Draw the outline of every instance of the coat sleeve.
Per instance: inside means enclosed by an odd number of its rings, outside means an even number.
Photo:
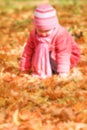
[[[72,37],[66,29],[64,29],[61,35],[57,37],[56,46],[56,52],[57,66],[57,72],[60,73],[68,73],[70,69],[70,59],[72,51],[72,43],[73,45],[72,41]]]
[[[31,32],[28,38],[27,42],[24,47],[24,48],[20,62],[20,70],[23,71],[27,71],[31,69],[31,65],[32,57],[34,49],[34,45],[32,35],[32,34]]]

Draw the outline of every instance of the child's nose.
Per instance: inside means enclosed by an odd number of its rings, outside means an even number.
[[[44,32],[43,31],[42,36],[46,36],[46,33]]]

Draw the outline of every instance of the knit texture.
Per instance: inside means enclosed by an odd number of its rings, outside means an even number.
[[[35,27],[43,30],[49,30],[55,27],[58,23],[58,19],[56,14],[56,10],[50,5],[48,4],[44,4],[39,6],[38,6],[35,11],[34,16],[34,21]]]
[[[33,73],[39,77],[44,78],[51,76],[52,74],[51,72],[52,70],[57,73],[68,73],[70,69],[71,68],[75,66],[78,62],[80,58],[80,51],[78,46],[74,40],[73,40],[71,36],[67,31],[67,30],[60,26],[60,31],[56,30],[57,32],[51,34],[51,36],[47,37],[44,39],[39,37],[39,36],[37,37],[36,31],[35,29],[31,32],[27,42],[24,48],[24,49],[21,60],[20,65],[20,69],[23,71],[27,71],[31,69],[33,69]],[[50,52],[50,56],[49,58],[49,54]],[[48,39],[51,38],[53,39]],[[54,37],[51,37],[52,36]]]
[[[69,73],[70,69],[76,65],[80,58],[80,50],[77,44],[67,30],[58,23],[57,17],[55,9],[51,6],[47,4],[45,4],[37,7],[34,14],[34,20],[35,28],[31,31],[23,52],[20,64],[20,69],[23,71],[27,71],[31,69],[33,70],[33,76],[35,76],[39,77],[43,79],[52,75],[52,71],[56,73]],[[38,35],[37,30],[37,28],[45,30],[49,30],[51,29],[53,30],[51,34],[45,36],[45,37]]]

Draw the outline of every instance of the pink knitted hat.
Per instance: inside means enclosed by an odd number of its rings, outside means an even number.
[[[43,30],[49,30],[57,26],[58,25],[58,21],[56,13],[56,11],[51,5],[47,4],[41,4],[43,5],[39,5],[36,9],[34,15],[34,21],[35,27]]]

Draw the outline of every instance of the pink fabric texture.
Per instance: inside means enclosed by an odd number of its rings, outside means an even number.
[[[51,22],[51,26],[49,23],[50,19],[52,20],[52,18],[49,19],[49,18],[47,18],[48,22],[46,24],[46,21],[38,18],[38,22],[36,16],[41,17],[40,13],[39,15],[37,12],[38,10],[42,13],[43,11],[43,7],[41,11],[41,7],[39,7],[36,9],[35,20],[35,28],[31,31],[26,44],[24,48],[24,50],[21,58],[20,67],[21,71],[27,71],[31,69],[33,70],[33,76],[37,76],[43,79],[52,75],[52,71],[56,72],[57,73],[68,73],[70,70],[70,68],[74,67],[78,62],[80,58],[80,50],[77,44],[67,30],[60,25],[59,24],[57,20],[54,25]],[[48,27],[53,28],[53,30],[51,34],[47,36],[43,37],[38,35],[36,30],[37,26],[44,29],[48,30],[50,28]],[[49,6],[50,7],[47,9],[44,10],[49,12],[55,10]],[[50,16],[48,12],[46,16],[49,16]],[[48,7],[46,4],[44,8]],[[42,15],[44,18],[45,16],[43,15]],[[55,14],[54,12],[53,15]],[[56,15],[55,16],[56,18]]]
[[[48,4],[43,4],[39,6],[38,6],[35,11],[34,16],[34,23],[35,27],[40,29],[47,30],[48,30],[55,27],[58,23],[58,19],[56,14],[56,10],[51,6]]]
[[[38,38],[35,36],[37,35],[35,29],[31,32],[25,47],[23,52],[20,64],[20,69],[23,71],[27,71],[31,69],[33,69],[33,73],[37,75],[42,78],[44,78],[52,75],[52,67],[53,69],[53,70],[59,73],[65,73],[69,72],[70,68],[74,67],[78,62],[80,58],[80,51],[77,44],[75,42],[70,35],[64,28],[60,26],[60,30],[62,31],[58,31],[53,37],[51,40],[47,40],[49,41],[47,44],[46,40],[44,44],[42,41],[39,41],[38,43]],[[51,53],[50,55],[50,59],[49,57],[49,53]],[[51,34],[50,39],[52,35],[53,34]]]
[[[41,44],[37,45],[35,54],[34,55],[32,61],[32,69],[34,73],[33,74],[34,76],[38,75],[39,77],[43,78],[43,79],[52,75],[51,64],[50,65],[49,53],[49,49],[48,44],[40,43]]]

